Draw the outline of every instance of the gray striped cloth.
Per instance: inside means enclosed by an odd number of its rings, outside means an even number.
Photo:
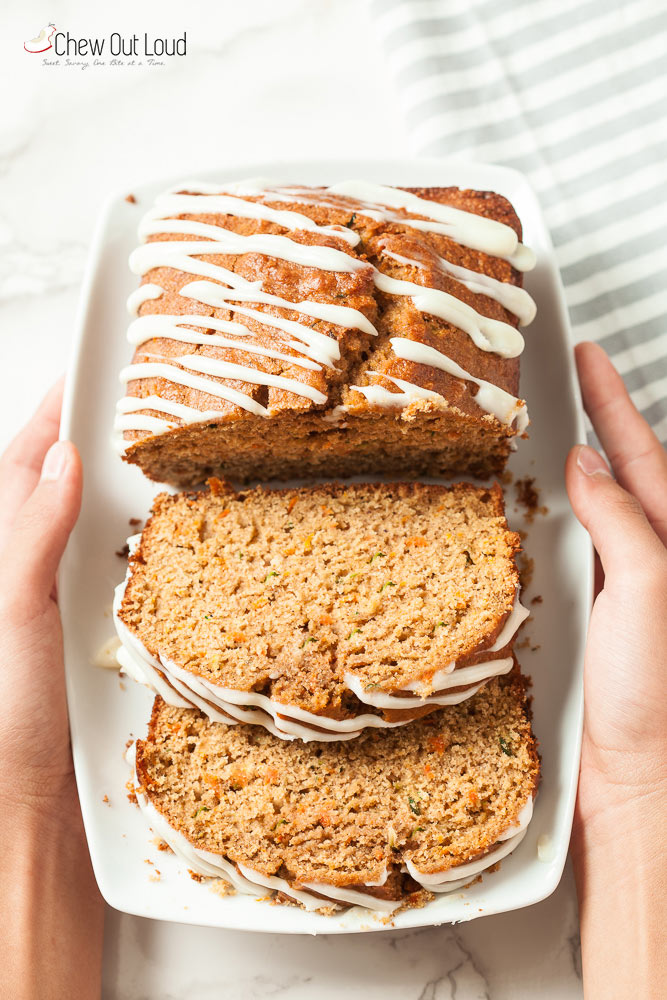
[[[514,167],[525,174],[536,191],[551,232],[565,288],[575,340],[594,339],[611,355],[636,403],[663,442],[667,439],[667,44],[667,3],[663,0],[451,0],[371,0],[373,24],[381,36],[416,153],[489,162]]]

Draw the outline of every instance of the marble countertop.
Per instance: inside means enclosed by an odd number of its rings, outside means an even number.
[[[0,430],[2,448],[29,415],[43,392],[66,367],[82,272],[96,216],[107,191],[166,174],[196,175],[203,165],[250,163],[269,159],[404,156],[410,148],[395,94],[364,5],[354,0],[247,0],[242,4],[226,0],[213,5],[197,0],[184,5],[118,0],[112,7],[88,5],[82,0],[39,1],[5,11],[0,82],[6,95],[0,127],[0,322],[6,412]],[[522,1000],[568,1000],[582,995],[575,895],[569,868],[554,896],[532,908],[455,926],[360,936],[311,938],[253,935],[150,921],[106,910],[103,996],[109,1000],[199,1000],[282,997],[286,1000],[334,1000],[341,996],[407,1000]],[[77,38],[112,33],[179,37],[187,30],[187,55],[158,66],[45,65],[42,56],[25,53],[21,40],[33,37],[50,21]]]

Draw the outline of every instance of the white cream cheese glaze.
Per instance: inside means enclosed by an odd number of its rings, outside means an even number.
[[[132,743],[125,755],[132,769],[133,781],[138,807],[150,828],[190,870],[205,877],[223,879],[239,892],[260,897],[264,896],[267,890],[282,893],[298,902],[307,910],[315,910],[344,903],[381,913],[391,914],[401,905],[401,901],[384,900],[352,888],[335,886],[322,882],[305,882],[302,889],[292,887],[285,879],[275,876],[267,876],[241,863],[234,864],[219,854],[195,847],[182,833],[174,828],[145,795],[136,772],[136,744]],[[402,868],[422,887],[433,893],[451,892],[466,885],[473,878],[511,853],[522,840],[532,816],[533,802],[531,797],[519,814],[516,824],[499,837],[497,845],[481,857],[467,864],[455,866],[435,875],[420,873],[409,859]],[[389,873],[386,867],[379,880],[364,883],[369,889],[385,884]]]
[[[139,226],[139,238],[168,233],[197,236],[214,241],[216,249],[201,252],[225,254],[238,254],[255,253],[326,271],[352,273],[369,268],[369,264],[338,249],[317,244],[302,244],[281,235],[269,234],[241,235],[219,226],[190,220],[174,219],[154,220],[146,217]]]
[[[505,358],[511,358],[519,356],[523,350],[525,340],[516,328],[503,322],[486,317],[478,313],[468,304],[446,292],[411,282],[393,278],[377,270],[374,277],[375,284],[378,289],[391,295],[408,296],[418,310],[438,317],[466,332],[478,348],[486,352],[491,352]]]
[[[525,289],[497,279],[485,274],[454,264],[439,255],[435,259],[439,270],[456,280],[474,294],[484,295],[494,300],[516,316],[522,326],[527,326],[534,320],[537,308],[535,302]],[[406,257],[382,247],[383,255],[402,264],[425,270],[428,266],[427,262]]]
[[[507,657],[489,660],[457,668],[455,660],[437,672],[426,682],[418,680],[404,686],[399,694],[389,694],[376,688],[364,686],[360,678],[347,671],[344,676],[346,686],[364,703],[380,709],[395,710],[422,707],[426,704],[451,705],[460,703],[478,691],[484,682],[492,677],[506,674],[512,669],[513,657]],[[529,611],[520,604],[518,592],[512,610],[498,637],[487,652],[498,652],[510,643],[523,623],[529,617]],[[467,685],[476,685],[463,691],[447,693],[447,689]]]
[[[472,382],[478,386],[478,391],[474,398],[480,408],[493,415],[502,423],[511,426],[516,419],[517,432],[523,433],[528,425],[528,415],[525,403],[499,387],[468,372],[441,352],[425,344],[399,337],[391,338],[391,344],[395,354],[401,358],[440,369],[457,378]]]
[[[144,283],[132,292],[128,297],[126,305],[128,313],[133,316],[138,316],[138,312],[140,307],[144,302],[157,299],[161,297],[163,293],[162,287],[153,283]]]
[[[189,316],[161,314],[147,314],[135,320],[128,330],[128,341],[136,347],[153,338],[171,339],[178,342],[196,345],[232,348],[245,353],[284,360],[298,367],[321,372],[321,365],[305,357],[291,355],[252,343],[244,339],[237,339],[210,334],[198,334],[194,331],[186,328],[192,326],[232,333],[237,338],[253,337],[252,331],[240,323],[224,321],[213,317]],[[303,344],[297,342],[287,344],[297,350],[303,350]]]
[[[378,210],[385,206],[404,210],[414,215],[423,216],[440,224],[448,236],[457,243],[493,256],[509,259],[526,256],[519,253],[520,243],[514,229],[500,222],[427,199],[399,189],[362,181],[349,181],[333,185],[326,189],[329,193],[342,195]]]
[[[403,408],[419,400],[427,400],[444,406],[444,397],[437,393],[396,377],[368,371],[366,375],[376,375],[387,379],[396,385],[400,392],[393,392],[380,385],[369,385],[365,386],[351,385],[350,389],[361,393],[371,405],[388,408]],[[338,412],[335,416],[333,412],[329,415],[333,421],[338,416],[342,416],[349,411],[349,407],[343,405],[336,408]]]
[[[448,892],[465,884],[485,870],[500,861],[514,851],[524,838],[533,813],[533,798],[531,797],[520,811],[516,823],[499,837],[496,845],[479,858],[466,864],[458,865],[438,873],[421,873],[410,859],[406,860],[403,870],[409,873],[411,877],[425,888],[434,893]]]
[[[145,243],[130,254],[129,263],[132,272],[141,276],[157,267],[170,267],[190,274],[223,282],[230,287],[219,287],[219,291],[225,293],[226,301],[249,301],[276,306],[320,319],[345,328],[358,329],[371,335],[377,335],[375,328],[363,313],[350,307],[308,300],[296,302],[262,291],[261,282],[251,282],[222,266],[198,260],[196,256],[220,252],[217,243],[198,242],[162,241]],[[270,318],[270,314],[263,313],[262,317]]]
[[[260,202],[246,200],[239,196],[230,196],[218,191],[200,191],[195,184],[195,193],[184,194],[171,192],[158,195],[153,208],[144,217],[145,221],[162,220],[179,215],[215,214],[230,215],[235,217],[267,221],[289,230],[311,232],[343,240],[353,247],[357,246],[360,240],[359,235],[351,229],[341,226],[320,226],[307,215],[289,210],[277,210]],[[184,190],[193,191],[190,186],[184,184]]]
[[[117,404],[117,423],[123,415],[136,412],[137,410],[152,409],[177,417],[182,423],[189,423],[216,419],[223,415],[221,411],[202,411],[178,402],[153,395],[145,397],[137,397],[127,396],[122,398]],[[176,426],[174,421],[169,426]],[[120,429],[117,425],[115,429]]]
[[[181,296],[194,299],[217,308],[225,308],[233,313],[252,318],[261,322],[270,329],[289,334],[294,340],[288,344],[309,357],[330,367],[334,367],[334,362],[340,360],[340,349],[337,341],[305,325],[280,316],[270,315],[247,306],[239,305],[236,300],[243,297],[236,292],[230,296],[227,289],[207,281],[191,282],[180,290]]]
[[[260,416],[268,416],[268,409],[246,394],[212,379],[193,374],[180,368],[173,364],[162,362],[140,362],[128,366],[121,370],[119,377],[121,382],[125,384],[139,379],[152,378],[163,378],[175,384],[186,386],[231,402],[243,409]]]
[[[470,230],[462,218],[457,218],[459,225],[459,236],[455,235],[454,216],[448,215],[449,221],[437,221],[429,215],[434,202],[424,199],[418,199],[425,207],[425,211],[415,210],[416,214],[427,216],[421,219],[397,215],[387,210],[389,206],[387,202],[360,201],[350,194],[346,194],[349,209],[380,222],[395,222],[406,228],[443,235],[462,245],[469,245],[464,241]],[[326,201],[308,194],[308,188],[280,187],[272,186],[272,181],[261,178],[228,186],[225,190],[248,196],[260,196],[266,200],[281,201],[314,205],[322,205],[340,210],[344,204],[334,200]],[[519,242],[514,233],[516,240],[515,248],[509,255],[494,254],[505,259],[517,270],[523,272],[532,270],[536,264],[536,256],[530,248]],[[334,197],[344,193],[337,190],[342,184],[322,189]],[[458,212],[460,216],[473,215],[476,220],[480,217],[462,210],[440,205],[441,208],[451,208],[451,212]],[[380,185],[374,185],[375,191],[397,191]],[[507,246],[514,243],[511,235],[503,234]],[[398,195],[405,195],[409,198],[418,197],[398,190]],[[342,182],[351,186],[361,182]],[[492,255],[490,249],[484,251]],[[479,228],[475,227],[479,236]],[[495,222],[500,226],[505,224]]]
[[[309,301],[295,303],[263,291],[261,281],[251,282],[227,268],[201,260],[201,255],[257,253],[322,270],[352,272],[371,268],[375,285],[387,294],[409,296],[417,309],[439,317],[465,331],[479,348],[506,357],[517,357],[523,349],[523,336],[511,325],[479,314],[472,306],[443,291],[394,278],[334,247],[299,243],[288,236],[263,233],[241,235],[218,225],[171,217],[186,214],[223,215],[270,221],[289,231],[308,232],[358,245],[359,236],[346,225],[320,225],[299,211],[273,208],[265,203],[282,199],[310,205],[329,204],[338,209],[350,207],[374,218],[424,230],[443,233],[456,242],[511,261],[516,266],[529,267],[530,252],[520,244],[513,230],[504,224],[392,188],[356,181],[335,185],[314,195],[306,189],[274,186],[262,177],[224,186],[191,182],[161,196],[139,225],[140,238],[168,234],[183,236],[183,240],[150,240],[131,253],[130,268],[141,276],[156,267],[171,267],[203,280],[192,281],[180,290],[180,296],[256,320],[276,339],[275,347],[241,341],[252,333],[242,324],[198,315],[167,316],[143,315],[130,326],[127,337],[136,347],[157,336],[193,345],[232,348],[254,355],[286,361],[300,368],[334,367],[340,356],[338,341],[307,326],[251,306],[274,306],[375,336],[376,329],[360,311],[339,305]],[[328,396],[301,380],[258,372],[255,366],[187,355],[174,362],[141,360],[123,370],[122,381],[154,377],[216,396],[257,416],[268,417],[272,412],[235,387],[221,385],[220,378],[283,388],[324,407]],[[500,301],[527,323],[534,316],[534,303],[524,290],[440,259],[440,267],[472,290]],[[510,426],[516,417],[519,434],[528,423],[524,405],[493,385],[471,375],[441,354],[439,368],[478,385],[477,404]],[[127,396],[120,402],[115,427],[124,451],[131,442],[122,442],[122,432],[144,430],[155,435],[175,428],[183,418],[172,409],[131,405]],[[417,399],[442,400],[438,394],[390,377],[401,391],[393,393],[381,386],[352,386],[374,405],[400,409]],[[152,282],[141,286],[128,298],[128,309],[135,316],[143,303],[161,297],[164,289]],[[221,412],[210,409],[197,420],[189,411],[187,423],[219,419]],[[187,330],[186,324],[231,334],[230,338]],[[391,215],[397,208],[424,217],[420,219]],[[172,420],[141,411],[149,409],[176,418]],[[323,194],[334,200],[324,203]]]

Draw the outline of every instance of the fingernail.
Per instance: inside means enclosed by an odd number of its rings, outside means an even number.
[[[608,465],[602,456],[594,449],[586,445],[582,445],[579,449],[577,456],[577,464],[582,471],[587,476],[602,475],[611,478],[611,474]]]
[[[43,464],[41,472],[41,481],[53,481],[59,479],[63,472],[67,461],[67,449],[64,442],[57,441],[51,446],[46,455]]]

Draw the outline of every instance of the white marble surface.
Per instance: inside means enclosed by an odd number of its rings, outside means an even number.
[[[107,191],[163,174],[195,175],[199,166],[306,157],[405,155],[408,145],[396,101],[362,2],[355,0],[221,0],[215,5],[198,0],[182,4],[118,0],[112,5],[91,5],[82,0],[35,1],[4,10],[4,30],[0,35],[2,103],[0,130],[0,313],[4,409],[0,438],[2,447],[31,412],[42,392],[65,368],[84,261],[96,214]],[[414,932],[311,939],[245,934],[147,921],[107,910],[103,994],[109,1000],[199,1000],[282,997],[288,1000],[362,998],[433,1000],[533,1000],[567,1000],[581,995],[575,895],[570,870],[553,897],[530,909],[461,925]],[[50,67],[23,51],[22,43],[50,21],[76,36],[121,33],[188,34],[188,55],[163,67]]]

